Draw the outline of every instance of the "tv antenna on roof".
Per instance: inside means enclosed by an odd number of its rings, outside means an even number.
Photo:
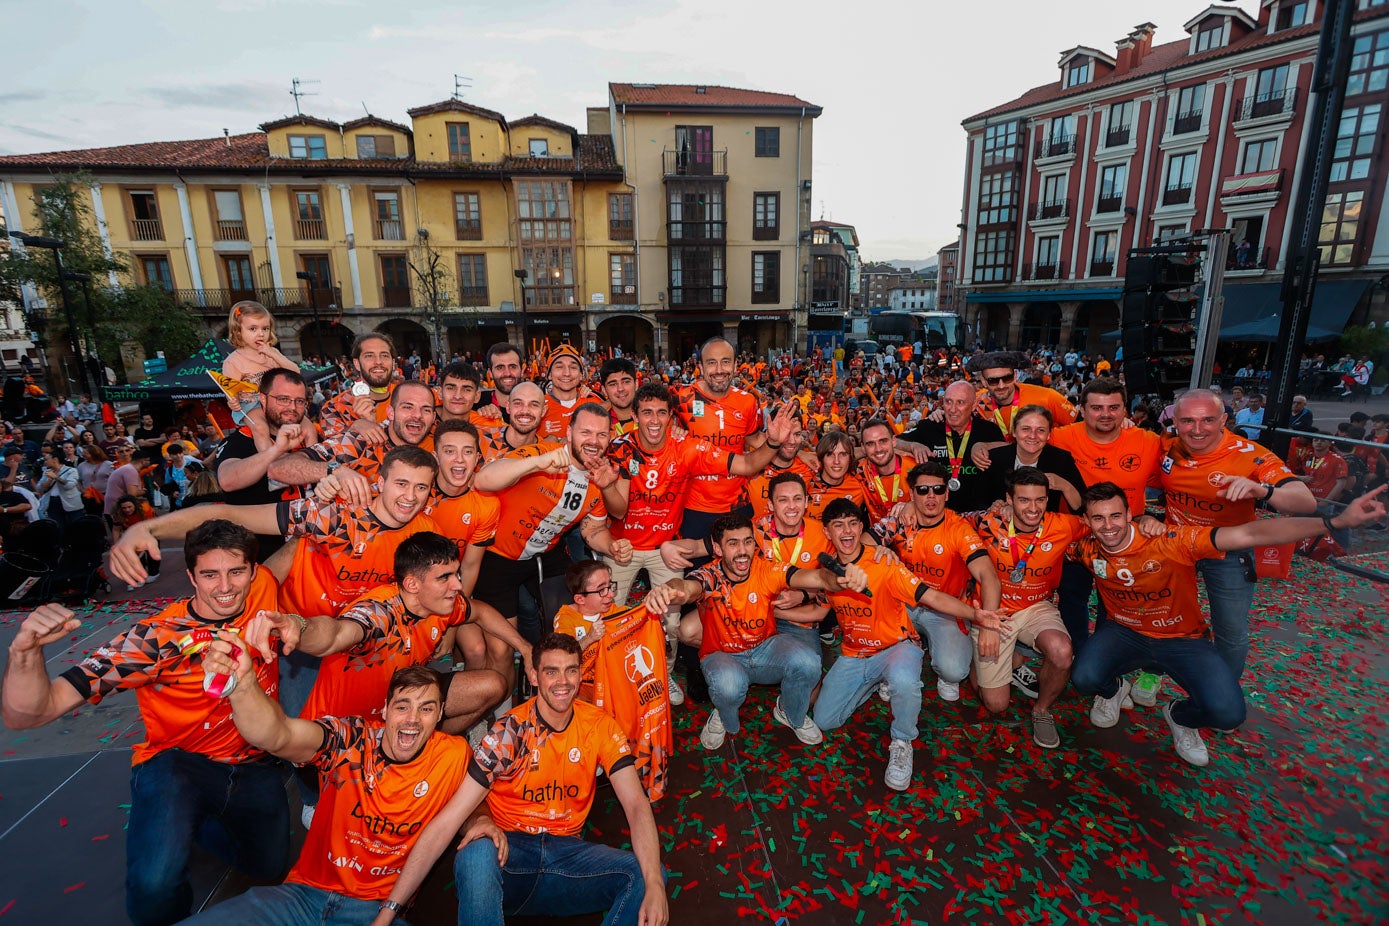
[[[454,81],[455,89],[452,98],[457,101],[461,101],[463,97],[463,91],[471,88],[472,78],[470,77],[454,74]]]
[[[301,99],[306,96],[317,95],[316,93],[304,90],[301,85],[321,83],[316,79],[302,79],[297,77],[292,79],[292,88],[290,92],[295,101],[296,115],[302,115],[301,106]]]

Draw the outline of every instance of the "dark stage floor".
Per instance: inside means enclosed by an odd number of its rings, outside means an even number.
[[[1250,721],[1235,735],[1209,736],[1212,764],[1200,771],[1177,760],[1159,710],[1138,708],[1107,732],[1089,727],[1088,704],[1071,694],[1058,711],[1064,748],[1050,753],[1033,745],[1022,706],[1000,721],[986,718],[969,691],[958,705],[941,704],[928,680],[913,789],[899,795],[883,787],[888,707],[875,699],[821,747],[805,748],[770,718],[771,691],[757,690],[745,710],[745,729],[714,754],[696,744],[707,707],[677,707],[677,748],[669,795],[656,809],[669,876],[672,923],[726,925],[733,919],[769,924],[1029,923],[1382,923],[1389,919],[1389,744],[1386,740],[1386,600],[1379,587],[1300,560],[1293,581],[1261,583],[1247,683]],[[122,878],[130,744],[142,734],[133,697],[124,694],[39,731],[0,734],[0,923],[124,923]],[[108,602],[92,613],[67,650],[49,648],[53,674],[114,633],[148,602]],[[417,924],[454,922],[447,866],[434,871],[411,918]],[[247,882],[207,857],[195,867],[200,900],[238,893]],[[589,838],[624,843],[622,812],[610,793],[594,809]],[[9,642],[20,615],[0,614],[0,642]],[[149,592],[175,595],[178,587],[168,578]],[[597,924],[596,916],[567,921]]]

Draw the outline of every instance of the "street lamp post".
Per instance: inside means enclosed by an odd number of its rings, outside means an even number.
[[[296,278],[307,281],[309,289],[309,299],[315,333],[315,340],[318,347],[320,361],[326,363],[326,356],[316,302],[316,291],[318,284],[316,275],[309,271],[297,271]]]
[[[91,275],[85,272],[67,271],[63,274],[65,279],[80,283],[86,318],[87,330],[83,339],[85,343],[85,352],[81,359],[82,368],[89,371],[95,390],[92,394],[98,402],[102,401],[105,380],[96,339],[96,321],[90,293]]]
[[[67,272],[64,267],[61,257],[61,249],[66,246],[66,242],[60,239],[30,235],[10,230],[8,234],[26,246],[51,250],[54,255],[60,299],[68,326],[68,337],[71,350],[78,363],[78,376],[83,391],[95,395],[88,381],[86,368],[79,345],[78,332],[67,293],[66,284]]]
[[[526,281],[528,277],[528,271],[522,268],[514,270],[514,276],[518,279],[520,287],[520,298],[522,343],[521,348],[524,357],[529,355],[528,324],[528,318],[526,298]]]

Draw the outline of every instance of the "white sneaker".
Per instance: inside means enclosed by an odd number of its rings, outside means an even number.
[[[699,738],[701,746],[707,750],[713,751],[721,747],[726,740],[726,730],[724,726],[718,708],[713,708]]]
[[[686,697],[683,689],[672,675],[668,680],[668,697],[669,703],[673,706],[679,706],[685,703]]]
[[[888,762],[884,776],[884,783],[888,788],[899,791],[907,790],[911,782],[913,767],[913,743],[904,740],[894,739],[890,741]]]
[[[1141,673],[1135,680],[1132,686],[1132,698],[1137,704],[1147,707],[1156,707],[1157,697],[1162,685],[1162,676],[1151,673]]]
[[[1168,702],[1162,710],[1171,730],[1175,751],[1185,761],[1193,766],[1204,767],[1209,764],[1209,752],[1198,730],[1180,725],[1173,718],[1171,712],[1173,702]]]
[[[939,697],[944,701],[949,702],[954,702],[960,700],[960,686],[958,682],[949,682],[938,678],[937,683],[937,689]]]
[[[1113,697],[1107,698],[1096,694],[1090,713],[1090,719],[1093,726],[1100,728],[1111,728],[1118,722],[1123,701],[1130,693],[1130,683],[1125,679],[1121,679],[1119,690]]]
[[[891,698],[891,690],[889,684],[885,681],[879,684],[877,691],[877,695],[879,699],[885,702],[890,702]]]
[[[306,831],[310,828],[315,814],[316,805],[310,804],[303,804],[301,811],[301,822]]]
[[[780,697],[778,697],[773,707],[773,717],[779,723],[792,729],[799,740],[805,745],[817,745],[823,742],[823,734],[808,713],[800,727],[792,727],[787,716],[782,707]]]

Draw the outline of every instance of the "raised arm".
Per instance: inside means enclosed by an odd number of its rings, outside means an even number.
[[[260,686],[247,650],[235,637],[223,631],[217,631],[218,638],[203,654],[204,671],[214,674],[235,674],[237,683],[228,698],[233,710],[233,719],[238,730],[248,743],[269,753],[292,763],[301,764],[311,761],[323,747],[326,734],[323,727],[312,721],[288,717],[278,703],[267,695]]]
[[[1215,529],[1214,543],[1217,548],[1225,551],[1245,549],[1256,546],[1275,546],[1329,533],[1333,530],[1355,528],[1384,519],[1386,515],[1385,505],[1380,497],[1389,485],[1380,487],[1354,500],[1339,514],[1326,518],[1306,517],[1286,517],[1261,519],[1243,524]]]
[[[488,463],[479,470],[475,478],[475,488],[487,492],[500,492],[510,487],[529,475],[540,472],[560,473],[566,470],[571,463],[568,445],[562,444],[544,454],[509,457],[503,456]]]
[[[55,642],[76,631],[81,624],[72,611],[56,603],[41,605],[25,619],[9,648],[0,697],[0,714],[6,727],[13,729],[32,729],[46,724],[81,705],[86,699],[67,679],[49,679],[43,649],[47,644]]]
[[[298,424],[288,424],[281,427],[275,438],[272,446],[266,450],[245,458],[224,460],[218,464],[216,470],[217,481],[224,491],[235,491],[249,487],[267,475],[268,467],[289,452],[301,442],[302,426]]]
[[[129,584],[136,584],[148,577],[140,558],[140,553],[147,553],[156,560],[161,558],[158,541],[162,539],[181,539],[192,529],[208,521],[218,519],[230,521],[258,534],[272,535],[280,533],[277,503],[249,506],[221,505],[201,505],[183,509],[149,520],[130,525],[111,549],[109,563],[112,573]]]

